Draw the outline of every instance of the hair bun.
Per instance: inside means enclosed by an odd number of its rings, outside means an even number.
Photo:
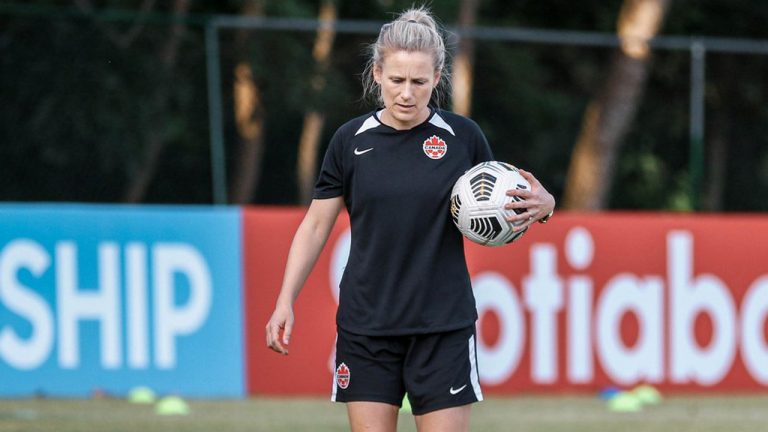
[[[423,7],[414,8],[407,10],[400,15],[395,21],[403,21],[411,23],[416,23],[424,25],[436,31],[438,30],[438,26],[435,20],[427,8]]]

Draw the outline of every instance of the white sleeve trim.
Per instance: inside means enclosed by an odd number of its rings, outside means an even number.
[[[360,134],[370,129],[372,129],[380,125],[381,123],[372,115],[373,116],[368,117],[357,131],[355,134],[355,136]]]
[[[451,135],[455,136],[455,134],[453,130],[449,124],[437,113],[436,112],[428,122],[440,128],[447,130]]]

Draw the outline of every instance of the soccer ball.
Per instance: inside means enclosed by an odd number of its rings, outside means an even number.
[[[513,211],[518,214],[523,213],[527,209],[516,209],[510,210],[503,208],[507,203],[521,200],[521,198],[506,195],[506,191],[512,189],[519,189],[530,190],[530,186],[527,180],[518,172],[517,168],[507,163],[495,161],[479,163],[467,171],[457,180],[452,190],[450,208],[451,216],[456,226],[465,237],[476,243],[487,246],[499,246],[511,243],[520,238],[528,229],[514,232],[512,228],[524,222],[509,223],[506,219]]]

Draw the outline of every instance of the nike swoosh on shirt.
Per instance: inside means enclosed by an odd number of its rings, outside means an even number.
[[[373,148],[369,148],[364,150],[358,150],[358,148],[355,148],[354,150],[354,154],[357,155],[361,155],[368,152],[373,150]]]
[[[453,395],[455,395],[462,391],[463,389],[467,387],[467,385],[466,384],[456,389],[455,390],[452,386],[449,390],[449,392]]]

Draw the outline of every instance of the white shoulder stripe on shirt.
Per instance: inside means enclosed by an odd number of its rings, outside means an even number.
[[[355,134],[355,136],[360,134],[370,129],[372,129],[379,126],[381,123],[372,115],[373,116],[368,117],[357,131]]]
[[[440,128],[447,130],[451,135],[455,136],[455,134],[453,130],[449,124],[437,113],[435,113],[429,121],[432,124]]]

